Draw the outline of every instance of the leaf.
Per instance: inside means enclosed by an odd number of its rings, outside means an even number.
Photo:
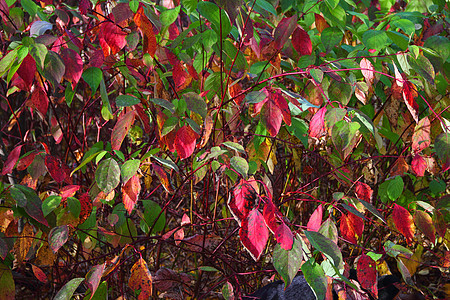
[[[390,44],[390,41],[385,31],[375,30],[368,30],[364,32],[362,36],[362,40],[364,44],[368,49],[369,50],[380,50]]]
[[[26,199],[26,204],[24,208],[27,214],[34,219],[40,223],[48,227],[49,226],[47,221],[44,217],[42,210],[42,201],[39,197],[34,190],[26,186],[20,185],[15,184],[14,187],[18,189],[22,193],[25,195]]]
[[[134,21],[141,31],[143,36],[143,53],[149,53],[151,57],[154,57],[156,52],[157,44],[156,38],[153,29],[153,25],[144,13],[143,6],[140,6],[137,11],[134,17]]]
[[[20,47],[18,47],[4,55],[0,62],[0,76],[2,76],[5,72],[9,70],[14,61],[16,60],[19,48]]]
[[[125,114],[122,114],[119,118],[113,129],[111,137],[111,144],[112,150],[119,150],[123,141],[125,137],[128,133],[134,123],[136,115],[135,111],[133,110],[132,110]]]
[[[278,50],[282,50],[283,47],[296,28],[297,26],[297,16],[295,15],[293,16],[288,18],[284,18],[280,21],[275,30],[274,34],[275,42],[274,47]]]
[[[400,196],[403,192],[404,187],[404,183],[401,177],[400,176],[396,176],[395,178],[389,181],[389,184],[387,190],[387,194],[392,201],[394,201],[400,197]]]
[[[283,120],[289,127],[291,124],[291,112],[289,108],[287,100],[282,96],[279,90],[275,90],[277,91],[271,94],[271,99],[280,110],[282,114]]]
[[[428,84],[434,85],[435,72],[433,66],[430,62],[425,56],[421,55],[420,55],[416,58],[415,59],[413,55],[408,55],[407,59],[412,69],[413,69],[424,78],[430,83]]]
[[[61,288],[53,300],[70,300],[78,287],[84,279],[85,278],[75,278],[71,280]]]
[[[139,177],[136,175],[134,175],[126,182],[122,188],[122,199],[124,206],[128,213],[130,215],[132,211],[138,199],[138,198],[141,188]]]
[[[92,91],[93,95],[97,90],[103,78],[102,70],[96,67],[90,67],[83,72],[82,77],[90,87]]]
[[[104,41],[107,45],[104,46],[109,47],[113,55],[114,55],[127,45],[126,37],[127,33],[120,28],[119,26],[112,22],[108,21],[104,21],[104,22],[100,24],[100,29],[98,35],[100,39]],[[104,52],[106,57],[109,51],[103,47]]]
[[[296,275],[301,266],[302,261],[303,257],[302,249],[302,245],[300,241],[301,237],[297,235],[293,240],[293,244],[289,250],[284,249],[280,244],[276,244],[273,253],[273,265],[277,271],[282,277],[286,287],[289,286],[293,279]]]
[[[37,37],[44,34],[47,30],[52,30],[53,26],[52,24],[46,21],[35,21],[30,27],[30,37]]]
[[[205,17],[211,24],[211,28],[219,35],[221,34],[223,40],[231,31],[232,25],[228,16],[225,10],[221,9],[215,4],[211,2],[202,1],[198,3],[197,8],[201,16]]]
[[[336,149],[344,160],[350,155],[356,145],[358,141],[359,132],[360,124],[355,122],[338,121],[332,128],[332,140],[336,148]]]
[[[69,234],[68,225],[63,225],[61,226],[53,227],[49,234],[49,243],[53,253],[57,253],[60,248],[67,242]]]
[[[340,227],[341,235],[350,242],[357,245],[357,241],[360,236],[361,236],[364,226],[363,220],[359,217],[355,215],[352,213],[348,212],[348,214],[342,214],[340,221]]]
[[[58,54],[52,51],[48,51],[47,55],[46,55],[44,63],[43,76],[52,84],[54,89],[55,89],[59,86],[62,79],[65,73],[65,65],[64,63]]]
[[[248,252],[255,261],[258,261],[260,257],[266,246],[268,238],[269,232],[265,224],[264,219],[262,215],[256,207],[255,209],[251,210],[246,218],[243,219],[239,232],[240,240],[243,245]]]
[[[183,97],[186,102],[187,106],[189,110],[198,114],[204,119],[206,118],[207,112],[207,105],[204,99],[196,93],[192,92],[188,92],[184,94],[183,93]]]
[[[0,259],[1,257],[4,261],[7,256],[9,252],[9,248],[4,239],[0,238]],[[1,280],[1,275],[0,276],[0,282]],[[0,269],[1,270],[1,266]],[[1,271],[0,272],[1,274]]]
[[[233,156],[230,160],[230,166],[241,175],[244,177],[247,177],[249,168],[248,162],[244,158],[236,156]]]
[[[45,117],[47,113],[48,108],[49,100],[45,91],[40,86],[36,88],[36,89],[31,95],[31,102],[36,109]]]
[[[328,238],[332,241],[337,244],[338,240],[338,231],[334,221],[331,220],[331,218],[327,218],[327,220],[323,223],[322,224],[318,232],[324,236]]]
[[[29,90],[32,86],[35,75],[37,69],[35,60],[29,53],[23,60],[20,66],[17,70],[17,73],[23,80],[28,89]]]
[[[98,287],[104,271],[105,270],[106,262],[105,263],[93,266],[90,270],[86,276],[86,284],[89,288],[91,292],[91,295],[89,299],[92,299]]]
[[[420,152],[428,147],[431,143],[430,133],[431,129],[430,121],[429,121],[428,117],[425,117],[419,121],[418,124],[416,124],[412,138],[412,150],[416,153]]]
[[[128,284],[131,289],[135,291],[140,290],[139,295],[137,299],[139,300],[150,299],[152,295],[152,277],[148,268],[147,264],[141,256],[138,261],[132,267],[130,272],[131,274],[129,279]]]
[[[255,204],[256,200],[257,194],[255,190],[252,185],[242,178],[233,191],[233,197],[230,198],[227,204],[235,220],[241,225],[242,220],[246,219],[249,213],[253,208]]]
[[[177,131],[174,143],[175,144],[175,148],[178,154],[181,159],[185,159],[191,156],[195,149],[196,141],[196,135],[194,131],[188,126],[185,125],[182,127]]]
[[[358,198],[370,203],[372,202],[372,199],[373,191],[371,187],[365,183],[358,181],[356,184],[356,186],[355,191]]]
[[[121,174],[122,182],[127,182],[131,177],[135,175],[138,170],[140,166],[140,160],[136,159],[129,159],[131,160],[127,160],[121,167]]]
[[[406,209],[401,206],[397,204],[394,204],[393,214],[392,215],[394,223],[397,229],[406,239],[406,240],[409,245],[412,241],[414,237],[413,219],[410,213]]]
[[[221,143],[225,146],[231,149],[239,152],[243,154],[245,154],[246,153],[244,147],[241,145],[240,144],[229,141],[225,141],[227,142]]]
[[[419,112],[419,107],[417,103],[414,98],[417,94],[415,87],[410,81],[407,81],[403,83],[402,95],[406,105],[411,114],[413,118],[417,123],[419,122],[418,118]]]
[[[1,175],[3,176],[12,172],[12,171],[20,156],[21,149],[23,145],[18,145],[20,146],[16,146],[10,153],[7,158],[5,163],[4,163]]]
[[[14,300],[15,298],[15,291],[16,289],[15,284],[10,267],[9,267],[2,262],[0,262],[0,299],[9,300]]]
[[[48,279],[46,275],[42,270],[42,269],[34,265],[32,265],[32,269],[33,273],[38,280],[44,284],[48,282]]]
[[[64,62],[65,66],[65,71],[64,78],[70,82],[75,86],[77,84],[81,77],[83,72],[83,62],[79,54],[75,51],[71,49],[67,48],[63,48],[62,50],[61,48],[61,57]]]
[[[69,174],[65,172],[68,170],[62,166],[64,164],[60,159],[50,155],[46,155],[45,158],[45,164],[47,168],[47,169],[54,180],[59,184],[63,182]]]
[[[277,218],[281,215],[277,208],[273,203],[271,200],[267,200],[264,206],[263,213],[264,220],[266,224],[266,225],[273,234],[276,232],[278,227]]]
[[[158,233],[164,230],[166,223],[166,217],[164,212],[161,212],[162,210],[160,206],[155,202],[151,200],[146,199],[141,201],[144,208],[144,219],[145,223],[148,227],[145,233],[150,234]],[[151,232],[149,231],[152,226],[153,228]]]
[[[174,191],[171,184],[170,179],[167,173],[164,169],[157,164],[155,163],[150,164],[152,165],[153,169],[158,177],[161,183],[167,192],[171,193],[175,192]]]
[[[327,238],[321,234],[317,232],[311,231],[304,231],[305,234],[312,246],[325,255],[333,263],[336,268],[341,269],[343,268],[343,263],[342,254],[337,245],[331,240]]]
[[[108,158],[99,164],[95,173],[95,179],[98,186],[105,194],[109,194],[113,190],[116,188],[120,181],[120,169],[118,163],[112,158]]]
[[[372,292],[373,296],[378,299],[377,275],[376,263],[373,259],[365,254],[363,254],[358,258],[357,267],[357,277],[360,284],[362,288],[366,289]]]
[[[267,130],[272,137],[275,137],[278,133],[281,127],[282,119],[282,112],[280,108],[271,100],[269,98],[269,101],[268,101],[264,104],[262,112],[264,123],[266,127]]]
[[[414,215],[414,222],[417,227],[418,228],[424,233],[426,237],[430,239],[431,243],[434,244],[435,242],[435,234],[436,232],[431,216],[427,213],[423,211],[417,210],[416,211]]]
[[[299,54],[301,56],[307,55],[311,55],[312,53],[312,43],[308,33],[299,26],[295,29],[295,30],[292,35],[292,44],[294,48]]]
[[[307,224],[307,230],[312,231],[319,231],[319,229],[321,225],[323,214],[323,209],[322,204],[320,204],[313,213],[310,218]]]
[[[327,285],[328,285],[326,277],[322,267],[311,259],[306,261],[302,264],[301,269],[304,276],[307,282],[313,291],[316,296],[316,299],[325,299],[327,292]]]
[[[172,9],[168,9],[164,11],[160,14],[160,21],[163,26],[168,26],[175,22],[180,12],[181,6],[178,6]]]
[[[277,227],[275,234],[275,235],[277,242],[283,249],[288,251],[292,249],[293,241],[294,243],[294,238],[292,232],[288,226],[283,222]]]
[[[119,95],[116,99],[116,105],[120,107],[127,107],[135,105],[140,103],[140,100],[134,96],[128,95]]]
[[[326,27],[321,34],[321,41],[323,45],[325,48],[326,52],[329,52],[334,49],[336,45],[340,43],[344,36],[343,32],[338,28],[336,27]]]
[[[427,168],[427,163],[424,157],[423,158],[420,154],[416,154],[413,158],[411,162],[411,168],[413,172],[414,172],[416,176],[421,177],[425,175],[425,172]]]
[[[373,84],[375,78],[374,73],[374,68],[372,64],[368,59],[364,58],[360,61],[360,63],[361,71],[366,81],[369,85]]]
[[[380,213],[372,204],[361,199],[358,200],[365,206],[363,207],[365,207],[373,214],[379,219],[383,222],[386,223],[386,221]]]
[[[29,222],[25,223],[23,228],[22,231],[18,237],[16,242],[14,244],[14,251],[15,257],[17,261],[20,265],[23,265],[24,261],[28,260],[27,258],[27,254],[29,251],[33,243],[34,237],[35,235],[33,231],[33,228]]]
[[[444,132],[437,136],[434,144],[435,146],[435,150],[438,157],[443,163],[442,171],[444,172],[448,170],[450,167],[450,133],[448,132]]]
[[[324,135],[326,134],[325,124],[324,120],[325,114],[327,110],[325,106],[323,107],[317,111],[311,119],[309,126],[309,135],[311,138],[315,138],[319,139],[320,138]]]
[[[323,16],[319,14],[315,13],[315,25],[320,34],[321,33],[322,33],[324,29],[329,27],[329,26]]]

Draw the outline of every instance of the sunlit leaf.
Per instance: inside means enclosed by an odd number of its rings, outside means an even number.
[[[285,286],[289,286],[295,276],[300,268],[302,261],[303,255],[302,250],[302,246],[300,241],[301,237],[297,235],[293,240],[293,244],[289,250],[284,249],[280,244],[276,244],[273,253],[273,263],[275,268],[282,278],[285,283]]]
[[[435,147],[436,153],[439,158],[443,163],[442,171],[444,171],[444,172],[450,168],[450,133],[446,132],[445,132],[436,137],[435,143]]]
[[[420,154],[416,154],[411,162],[411,167],[412,171],[416,174],[416,176],[420,177],[425,175],[425,172],[427,168],[427,163],[424,157],[423,158]]]
[[[257,195],[252,185],[243,179],[242,178],[238,185],[234,188],[233,193],[233,197],[230,198],[228,202],[228,206],[230,210],[236,221],[240,224],[248,215],[250,211],[254,207]]]
[[[120,181],[120,169],[118,163],[112,158],[108,158],[100,163],[97,168],[95,175],[96,182],[99,188],[108,195],[119,183]]]
[[[412,241],[414,237],[413,219],[410,213],[406,209],[401,206],[397,204],[394,204],[394,207],[392,216],[396,227],[399,231],[406,239],[406,240],[409,245]]]
[[[139,177],[136,175],[134,175],[123,185],[122,190],[122,200],[124,204],[125,209],[126,209],[129,215],[132,211],[137,202],[138,198],[141,188]]]
[[[292,249],[292,245],[294,241],[293,238],[294,237],[290,228],[283,222],[278,226],[276,230],[275,235],[277,242],[283,249],[288,251]]]
[[[174,143],[175,143],[175,148],[177,152],[181,159],[185,159],[191,156],[195,149],[196,141],[196,136],[195,132],[191,129],[191,127],[185,125],[182,127],[177,131]]]
[[[292,34],[296,28],[297,26],[297,16],[293,16],[288,18],[284,18],[280,21],[275,30],[274,34],[275,42],[274,46],[277,50],[281,50],[286,42]]]
[[[338,246],[332,241],[321,234],[317,232],[311,231],[305,231],[305,234],[312,246],[329,258],[334,265],[339,269],[343,268],[343,263],[342,254]]]
[[[312,231],[319,231],[320,226],[321,226],[323,214],[323,208],[321,203],[313,213],[310,218],[307,224],[307,230]]]
[[[247,217],[243,219],[239,233],[241,243],[249,253],[254,260],[258,261],[264,249],[265,249],[269,234],[269,232],[265,224],[264,219],[262,215],[259,210],[255,208],[248,213]]]
[[[412,150],[416,153],[421,151],[427,148],[431,143],[430,133],[431,129],[430,122],[427,116],[426,118],[421,119],[415,127],[413,136],[412,137]]]
[[[67,242],[69,235],[68,225],[64,225],[56,227],[55,227],[50,231],[49,236],[49,243],[52,250],[55,253]]]
[[[130,271],[131,275],[128,283],[129,287],[133,290],[141,290],[137,299],[142,300],[151,298],[152,292],[152,277],[148,268],[147,264],[141,256],[138,261],[134,264]]]
[[[122,114],[119,118],[113,129],[111,137],[111,145],[113,150],[119,150],[123,141],[125,137],[128,133],[132,126],[135,120],[136,115],[134,110],[132,110],[125,114]]]

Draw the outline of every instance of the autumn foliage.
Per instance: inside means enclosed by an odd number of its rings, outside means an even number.
[[[334,287],[341,299],[378,297],[377,277],[391,273],[402,279],[399,288],[403,294],[420,293],[430,299],[449,297],[450,235],[450,125],[448,4],[444,1],[261,0],[199,1],[195,0],[131,1],[64,1],[0,0],[0,171],[0,299],[157,299],[237,299],[278,276],[287,284],[301,271],[319,300],[330,296]],[[349,280],[349,269],[356,269],[358,282]]]

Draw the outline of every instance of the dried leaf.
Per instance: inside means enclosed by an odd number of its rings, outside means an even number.
[[[414,222],[417,227],[418,228],[424,233],[426,237],[430,239],[431,243],[434,244],[435,242],[435,235],[436,231],[431,217],[428,213],[425,212],[417,209],[414,215]]]

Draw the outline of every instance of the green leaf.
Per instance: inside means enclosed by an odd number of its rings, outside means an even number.
[[[200,266],[199,269],[200,270],[208,272],[220,272],[220,271],[213,267],[209,266]]]
[[[7,71],[8,71],[12,64],[15,60],[17,56],[19,48],[21,47],[18,47],[8,53],[1,59],[0,64],[0,76],[4,76],[2,75]]]
[[[372,204],[365,201],[361,199],[358,199],[367,209],[379,219],[383,222],[386,223],[386,221],[382,215],[379,212]]]
[[[389,181],[389,184],[387,188],[387,194],[389,198],[393,201],[394,201],[399,198],[402,193],[403,193],[404,185],[403,178],[402,180],[401,176],[396,176],[395,178]]]
[[[259,91],[253,91],[247,94],[245,98],[245,101],[250,104],[255,104],[264,101],[268,96],[267,92],[265,90],[261,90]]]
[[[273,5],[267,1],[263,0],[256,0],[255,6],[259,6],[261,8],[274,15],[278,15],[277,14],[276,10],[275,10]]]
[[[275,268],[282,278],[285,283],[285,286],[289,286],[293,279],[296,275],[301,265],[303,256],[302,251],[302,245],[300,241],[301,237],[297,235],[294,239],[293,245],[291,250],[286,250],[281,247],[279,243],[276,244],[274,249],[273,256],[273,264]]]
[[[43,72],[43,76],[52,83],[54,89],[56,89],[59,85],[65,72],[65,65],[63,61],[58,54],[52,51],[48,51],[48,52],[45,59]]]
[[[332,128],[334,125],[335,124],[343,119],[347,113],[347,112],[345,109],[341,108],[334,108],[327,110],[327,111],[324,118],[325,123],[328,128]]]
[[[240,144],[229,141],[225,142],[224,141],[223,145],[231,149],[239,152],[243,154],[245,154],[246,153],[244,147],[241,145]]]
[[[144,208],[144,212],[143,219],[140,224],[141,229],[148,235],[151,227],[153,227],[152,233],[151,231],[150,234],[157,233],[161,232],[165,228],[166,220],[165,213],[161,213],[161,207],[155,202],[151,200],[145,199],[147,200],[141,200]],[[158,217],[159,214],[159,219]]]
[[[177,117],[173,116],[172,116],[165,120],[161,133],[162,136],[164,136],[171,132],[171,131],[175,129],[179,122],[179,120]]]
[[[207,105],[204,99],[196,93],[192,92],[188,92],[184,94],[183,93],[183,97],[186,102],[187,106],[189,110],[198,114],[204,119],[206,118],[207,112]]]
[[[154,159],[163,165],[174,170],[174,171],[179,172],[179,168],[178,167],[172,160],[160,158],[161,157],[153,156],[152,154],[151,158]]]
[[[81,204],[79,200],[73,197],[68,197],[67,200],[67,206],[71,214],[76,218],[78,218],[80,214],[81,210]]]
[[[93,95],[95,93],[103,78],[102,70],[96,67],[90,67],[83,72],[82,77],[90,87],[92,91]]]
[[[47,47],[43,44],[40,43],[30,44],[29,51],[30,55],[35,59],[37,66],[41,69],[39,70],[43,70],[45,61],[45,57],[47,56],[48,51]]]
[[[198,0],[181,0],[182,7],[183,6],[186,10],[188,15],[192,13],[197,7]]]
[[[425,78],[431,85],[434,85],[435,72],[433,66],[430,62],[425,56],[421,55],[418,56],[416,60],[412,55],[408,55],[408,61],[412,69],[413,69],[419,74]]]
[[[40,223],[48,227],[49,226],[47,221],[44,217],[42,210],[42,201],[36,193],[36,191],[26,186],[16,184],[12,186],[14,187],[20,191],[26,198],[26,202],[24,208],[26,213],[31,217]]]
[[[179,14],[181,7],[182,6],[178,6],[173,9],[168,9],[164,11],[160,14],[160,21],[163,26],[168,26],[174,22],[175,22]]]
[[[15,186],[11,186],[9,190],[11,197],[15,200],[16,204],[20,207],[25,207],[27,203],[27,199],[25,194],[21,191],[21,189]]]
[[[321,300],[325,299],[327,288],[327,280],[324,271],[320,265],[316,263],[311,259],[304,263],[301,267],[302,272],[307,282],[310,286],[316,296],[317,300]]]
[[[407,50],[409,43],[409,42],[408,38],[404,35],[398,32],[392,31],[386,31],[386,33],[389,39],[390,39],[403,51]]]
[[[54,300],[70,300],[78,287],[84,279],[85,278],[75,278],[71,280],[61,288],[55,297]]]
[[[288,131],[293,135],[299,139],[305,147],[306,149],[308,146],[308,131],[309,127],[307,123],[302,119],[294,117],[292,118],[291,119],[291,126],[287,127]]]
[[[402,30],[407,36],[410,36],[415,33],[415,26],[413,22],[407,19],[397,19],[390,22],[391,25]]]
[[[445,132],[436,137],[435,144],[435,150],[438,157],[443,163],[443,169],[445,170],[449,168],[450,166],[450,134],[449,132]]]
[[[55,195],[51,195],[44,200],[42,204],[42,209],[44,217],[45,217],[53,211],[60,205],[62,198],[61,196]]]
[[[215,4],[211,2],[202,1],[198,3],[197,8],[201,15],[207,19],[211,23],[211,27],[220,37],[220,32],[221,32],[223,40],[231,31],[232,26],[229,18],[225,10],[221,9]]]
[[[385,31],[375,30],[368,30],[363,34],[362,39],[365,46],[369,49],[381,50],[391,43]]]
[[[340,0],[325,0],[326,3],[330,8],[331,9],[337,8],[336,7],[339,3]]]
[[[121,174],[122,182],[125,183],[133,176],[134,176],[139,168],[140,164],[140,160],[136,159],[129,159],[131,160],[127,160],[121,167]]]
[[[334,266],[339,269],[343,269],[343,263],[342,254],[338,246],[332,241],[321,234],[317,232],[311,231],[305,231],[304,233],[314,248],[324,254],[326,257],[330,259]]]
[[[100,163],[95,173],[95,177],[97,185],[101,190],[107,194],[109,194],[113,189],[117,187],[120,181],[120,169],[118,163],[112,158],[108,158]]]
[[[116,105],[120,107],[126,107],[135,105],[140,103],[140,100],[137,98],[133,96],[129,95],[119,95],[116,99]]]
[[[155,104],[167,109],[172,113],[176,112],[175,111],[175,106],[170,102],[164,99],[157,98],[153,98],[149,100]]]
[[[32,19],[35,16],[38,10],[38,5],[31,0],[21,0],[21,5],[24,9],[30,16]]]
[[[326,27],[321,34],[321,40],[326,50],[326,52],[333,50],[336,45],[341,42],[342,39],[344,35],[342,31],[339,28],[335,27]]]
[[[246,176],[247,178],[248,170],[249,168],[248,163],[244,158],[236,156],[235,156],[231,158],[230,163],[231,167],[245,178]]]

